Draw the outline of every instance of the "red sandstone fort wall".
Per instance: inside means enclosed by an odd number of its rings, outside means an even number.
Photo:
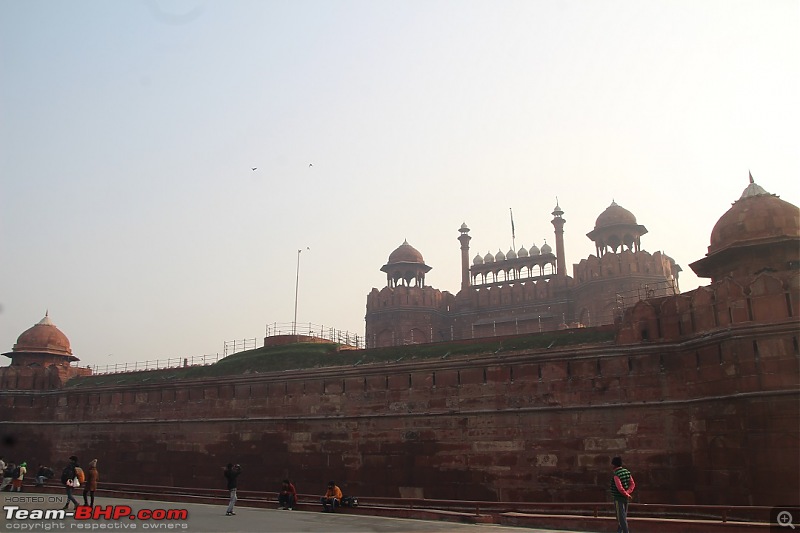
[[[2,455],[58,465],[75,452],[85,461],[99,457],[106,481],[220,487],[221,466],[232,460],[245,465],[242,487],[272,491],[281,477],[297,479],[301,492],[321,491],[327,479],[337,479],[351,494],[500,500],[593,501],[604,499],[610,457],[621,453],[635,473],[642,502],[769,505],[800,500],[797,472],[800,467],[797,321],[765,329],[739,324],[689,340],[628,346],[591,346],[461,360],[366,366],[161,384],[38,392],[0,391],[0,417],[15,446],[3,449]]]

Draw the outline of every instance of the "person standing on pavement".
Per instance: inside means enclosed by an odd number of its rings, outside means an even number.
[[[63,509],[68,509],[70,501],[74,504],[76,510],[79,504],[73,495],[74,485],[74,481],[76,478],[76,469],[78,466],[78,457],[73,455],[69,459],[69,463],[62,472],[61,481],[65,488],[66,492],[67,500]]]
[[[614,468],[610,489],[615,509],[615,514],[618,524],[618,533],[629,533],[627,518],[629,501],[632,499],[632,495],[636,485],[632,475],[630,471],[622,466],[622,458],[618,456],[613,458],[611,463]]]
[[[99,480],[99,473],[97,469],[97,459],[93,459],[89,464],[89,468],[86,474],[86,479],[85,479],[83,495],[84,505],[94,507],[95,492],[97,489],[97,483]]]
[[[227,485],[230,495],[229,503],[226,512],[226,516],[231,516],[235,515],[234,508],[237,498],[237,479],[241,472],[241,466],[237,464],[228,463],[224,472],[224,476],[227,481]]]

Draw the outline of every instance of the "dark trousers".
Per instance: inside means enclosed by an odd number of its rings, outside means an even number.
[[[296,499],[294,495],[290,493],[283,493],[283,492],[279,494],[279,504],[281,507],[294,508],[296,505]]]
[[[323,506],[323,512],[333,512],[335,508],[338,508],[340,503],[337,498],[328,498],[322,497],[321,502]]]
[[[615,513],[618,523],[618,533],[629,533],[627,521],[627,517],[628,505],[629,501],[626,499],[622,499],[614,498]]]

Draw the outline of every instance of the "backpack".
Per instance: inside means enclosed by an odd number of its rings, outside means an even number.
[[[79,482],[82,484],[85,482],[85,474],[82,468],[77,466],[75,468],[75,477],[77,477]]]
[[[344,496],[341,501],[341,505],[344,507],[354,507],[352,508],[358,507],[358,500],[356,497],[350,496]]]
[[[70,480],[74,477],[73,474],[73,470],[71,465],[69,465],[63,469],[61,476],[61,483],[65,485],[68,483],[66,482]]]

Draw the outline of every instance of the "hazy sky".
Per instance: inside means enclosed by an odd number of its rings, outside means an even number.
[[[363,334],[366,294],[387,284],[380,267],[406,238],[432,268],[425,283],[455,293],[460,289],[459,227],[464,221],[472,229],[471,257],[512,247],[509,208],[513,208],[517,248],[554,242],[550,215],[557,200],[564,211],[567,270],[596,250],[586,234],[613,199],[650,230],[641,243],[648,252],[663,250],[683,267],[679,285],[684,292],[707,282],[694,276],[688,265],[705,255],[713,225],[747,187],[749,170],[759,185],[798,206],[800,195],[800,0],[541,1],[149,0],[0,0],[0,353],[10,351],[19,335],[49,313],[85,366],[222,352],[224,340],[264,337],[265,324],[293,320],[298,253],[300,248],[298,319]]]

